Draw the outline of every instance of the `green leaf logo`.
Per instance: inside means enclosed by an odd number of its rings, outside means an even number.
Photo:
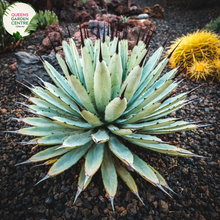
[[[31,20],[29,24],[28,25],[28,26],[25,30],[25,32],[31,33],[31,32],[36,30],[38,26],[38,14],[36,14]]]
[[[15,34],[15,32],[13,33],[13,37],[18,38],[23,38],[18,30]]]

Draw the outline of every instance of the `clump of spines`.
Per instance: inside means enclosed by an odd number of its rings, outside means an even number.
[[[190,77],[190,78],[194,78],[197,80],[195,81],[202,80],[206,80],[208,76],[211,76],[211,74],[213,71],[209,62],[205,60],[201,60],[203,61],[196,61],[189,67]]]

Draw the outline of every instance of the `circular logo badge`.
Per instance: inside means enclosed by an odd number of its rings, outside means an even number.
[[[38,15],[35,10],[32,6],[26,3],[20,2],[16,2],[8,6],[3,15],[3,23],[4,27],[8,33],[14,37],[19,38],[21,38],[29,36],[32,31],[35,31],[38,26]]]

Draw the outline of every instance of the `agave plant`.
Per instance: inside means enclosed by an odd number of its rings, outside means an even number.
[[[76,46],[73,40],[69,38],[69,44],[63,40],[64,60],[57,52],[56,56],[64,75],[59,74],[51,64],[39,57],[55,85],[39,79],[41,83],[37,86],[28,87],[36,97],[25,97],[34,104],[28,106],[30,112],[38,116],[20,119],[16,119],[33,126],[24,128],[13,132],[19,134],[28,135],[37,137],[23,144],[35,144],[49,146],[26,161],[18,164],[25,164],[45,161],[44,165],[53,164],[46,176],[37,183],[57,175],[70,168],[85,155],[85,160],[82,166],[78,182],[78,190],[74,201],[87,186],[100,167],[104,185],[114,210],[113,201],[117,188],[117,173],[135,195],[142,201],[139,196],[137,187],[133,178],[125,167],[130,167],[148,181],[168,194],[165,189],[171,190],[163,177],[151,166],[141,159],[126,146],[124,142],[129,142],[138,146],[160,153],[176,156],[192,157],[197,155],[168,143],[153,135],[189,130],[199,126],[181,119],[183,118],[164,117],[192,101],[186,100],[190,92],[185,92],[175,96],[173,90],[177,88],[178,84],[176,77],[181,71],[181,67],[176,68],[160,76],[172,53],[159,62],[164,46],[159,47],[150,58],[146,60],[150,40],[152,35],[143,38],[139,42],[139,36],[136,45],[128,58],[128,43],[126,39],[113,38],[105,35],[102,41],[98,36],[94,46],[89,38],[84,39],[81,31],[82,44],[81,49],[82,59],[78,54]]]

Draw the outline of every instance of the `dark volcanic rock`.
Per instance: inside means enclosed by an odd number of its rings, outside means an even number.
[[[15,72],[17,79],[18,80],[22,82],[23,82],[23,79],[28,79],[27,75],[28,76],[29,76],[35,79],[36,79],[35,75],[39,76],[39,77],[48,82],[51,82],[51,79],[45,69],[40,60],[33,54],[32,54],[22,51],[15,53],[15,56],[17,60],[17,68]],[[54,53],[50,53],[48,56],[44,55],[42,56],[44,60],[48,61],[51,65],[53,65],[61,74],[62,72],[55,55]],[[35,83],[33,82],[32,82],[33,84]]]

